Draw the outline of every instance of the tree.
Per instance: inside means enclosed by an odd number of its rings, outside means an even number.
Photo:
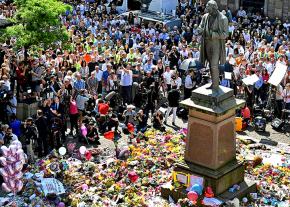
[[[17,7],[16,13],[12,19],[13,25],[5,28],[4,32],[4,38],[9,38],[14,37],[16,40],[15,44],[13,45],[14,49],[24,48],[24,57],[27,61],[27,50],[33,46],[47,48],[53,46],[56,42],[60,41],[64,43],[70,38],[65,28],[61,22],[60,16],[64,14],[67,10],[71,10],[71,6],[65,4],[57,0],[14,0]]]

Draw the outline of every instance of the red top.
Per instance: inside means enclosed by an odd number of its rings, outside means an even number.
[[[246,108],[242,109],[242,112],[243,118],[250,118],[251,117],[250,110],[248,107],[244,107]]]
[[[267,73],[262,75],[263,81],[266,81],[266,83],[269,79],[269,74]]]
[[[109,109],[109,105],[105,103],[99,103],[98,106],[98,110],[101,115],[106,115],[107,114]]]
[[[77,106],[76,101],[72,101],[70,102],[70,106],[69,110],[70,114],[77,114],[78,113],[78,109]]]
[[[17,68],[16,71],[17,79],[17,83],[20,85],[24,85],[26,82],[26,77],[21,73],[23,73],[23,69]]]

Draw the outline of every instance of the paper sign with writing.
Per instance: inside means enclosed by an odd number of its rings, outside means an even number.
[[[41,184],[43,192],[46,197],[48,194],[54,194],[59,195],[65,193],[65,190],[63,184],[61,182],[54,178],[45,178],[41,180]]]

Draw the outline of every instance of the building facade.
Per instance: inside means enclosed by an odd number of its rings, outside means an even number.
[[[286,19],[290,19],[290,0],[216,0],[220,6],[220,10],[225,9],[228,7],[233,11],[234,11],[238,10],[240,6],[242,6],[246,9],[254,12],[259,11],[260,11],[271,18],[273,18],[277,17],[285,20]]]

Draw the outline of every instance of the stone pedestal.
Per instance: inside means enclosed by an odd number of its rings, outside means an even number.
[[[223,195],[224,192],[235,184],[239,184],[246,186],[243,192],[240,192],[240,196],[249,189],[255,189],[255,184],[246,184],[244,180],[244,165],[236,160],[236,145],[235,122],[235,113],[236,109],[244,105],[244,100],[235,99],[232,89],[220,86],[216,92],[206,88],[210,85],[205,85],[193,91],[191,98],[183,101],[179,104],[189,109],[188,131],[185,154],[185,162],[177,164],[174,170],[176,172],[181,172],[188,175],[195,175],[204,179],[204,186],[211,186],[216,196]],[[185,197],[184,189],[178,193],[174,193],[174,197],[178,198],[178,196]],[[223,197],[223,200],[232,199],[229,195]],[[163,192],[167,192],[165,188]]]

